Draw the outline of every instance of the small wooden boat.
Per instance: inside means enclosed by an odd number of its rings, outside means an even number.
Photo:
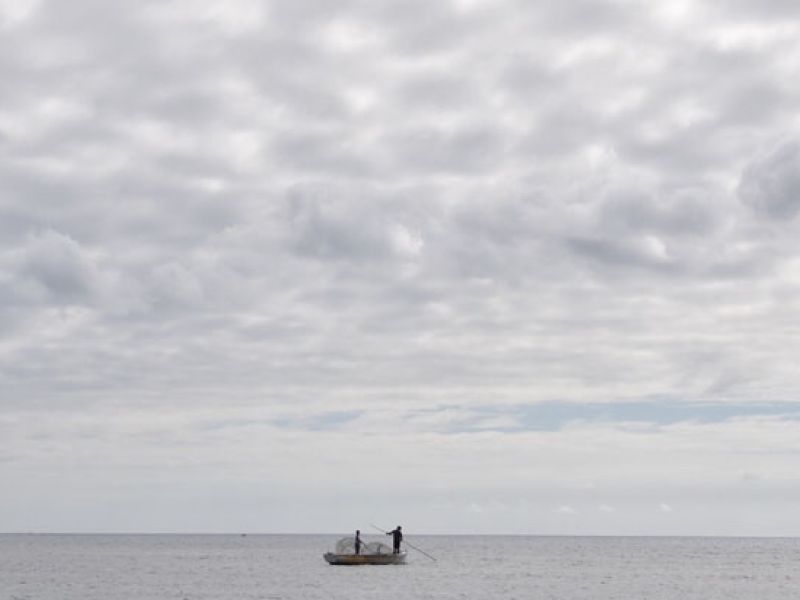
[[[388,565],[405,564],[406,556],[406,552],[383,554],[336,554],[332,552],[326,552],[323,556],[326,561],[332,565],[348,565],[352,566],[361,565]]]
[[[360,553],[356,554],[353,537],[343,538],[337,542],[335,552],[327,552],[322,556],[330,565],[390,565],[405,564],[407,552],[393,553],[392,548],[380,542],[371,542],[362,544]]]

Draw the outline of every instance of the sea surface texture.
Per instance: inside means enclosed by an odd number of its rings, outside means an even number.
[[[730,600],[735,599],[762,600],[800,598],[800,539],[441,536],[409,536],[409,541],[437,558],[437,563],[410,549],[408,565],[347,567],[327,565],[321,556],[342,536],[331,535],[0,535],[0,600],[159,600],[176,599],[363,600],[379,598],[404,599],[519,599]]]

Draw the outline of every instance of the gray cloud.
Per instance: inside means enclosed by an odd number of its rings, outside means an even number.
[[[794,218],[800,210],[800,146],[795,142],[783,145],[768,155],[754,161],[743,173],[739,186],[740,197],[758,212],[771,219],[782,220]]]
[[[67,304],[77,303],[82,304],[90,301],[96,287],[98,275],[93,261],[88,252],[72,239],[55,231],[49,230],[30,235],[22,247],[15,252],[9,253],[7,260],[9,272],[7,284],[11,293],[12,302],[20,303]]]

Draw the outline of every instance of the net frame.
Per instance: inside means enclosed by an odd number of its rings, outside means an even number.
[[[384,555],[393,553],[393,549],[385,543],[377,541],[362,542],[360,555]],[[335,553],[341,555],[355,555],[355,536],[349,536],[338,540],[335,547]]]

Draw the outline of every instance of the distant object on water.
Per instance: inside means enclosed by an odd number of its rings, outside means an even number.
[[[406,552],[394,553],[392,547],[380,542],[369,542],[361,544],[360,553],[356,554],[355,537],[348,537],[338,540],[334,552],[328,552],[323,555],[324,559],[331,565],[386,565],[405,564]]]

